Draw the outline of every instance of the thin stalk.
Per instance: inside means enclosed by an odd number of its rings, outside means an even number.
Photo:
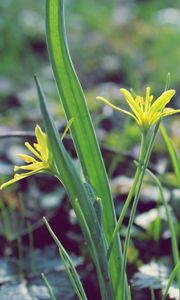
[[[25,208],[24,201],[22,193],[19,193],[19,197],[20,211],[20,219],[19,228],[22,229],[24,228],[25,220]]]
[[[171,241],[173,257],[174,264],[175,266],[178,265],[180,259],[178,245],[176,234],[173,222],[171,216],[169,207],[165,199],[162,186],[159,180],[151,171],[147,169],[146,171],[151,177],[157,186],[158,186],[161,200],[165,208],[168,222],[171,234]],[[177,274],[178,283],[179,289],[180,291],[180,270]]]
[[[23,277],[24,263],[23,247],[21,235],[22,234],[18,233],[17,241],[18,247],[18,252],[19,258],[18,262],[19,268],[19,277],[21,278]]]
[[[77,295],[79,300],[84,300],[84,299],[81,294],[81,292],[80,292],[76,282],[73,276],[73,275],[70,270],[68,263],[67,264],[66,259],[63,254],[60,248],[59,247],[59,252],[61,259],[62,260],[66,271],[69,277],[75,291]],[[86,297],[85,299],[87,299]]]
[[[0,208],[2,221],[4,228],[5,237],[7,240],[7,242],[10,238],[11,234],[10,225],[9,223],[7,210],[3,202],[3,200],[0,200]]]
[[[132,300],[131,293],[131,289],[129,285],[128,287],[128,300]]]
[[[53,292],[52,288],[49,283],[45,275],[43,274],[45,273],[41,273],[41,275],[46,286],[48,290],[49,295],[51,300],[56,300],[56,299]]]
[[[127,255],[130,238],[132,225],[133,224],[136,212],[137,205],[139,200],[141,188],[143,182],[145,171],[147,167],[149,161],[153,146],[156,135],[159,127],[160,121],[156,124],[156,125],[152,134],[151,138],[147,147],[147,151],[144,154],[144,159],[142,158],[143,165],[142,166],[141,173],[139,179],[137,188],[133,204],[130,215],[128,226],[127,233],[124,246],[124,249],[122,261],[121,277],[122,287],[121,296],[121,300],[124,300],[124,283],[125,273],[127,261]]]
[[[108,249],[107,254],[108,260],[110,257],[114,242],[117,236],[123,221],[133,196],[139,180],[139,177],[141,173],[141,163],[143,163],[143,159],[145,150],[145,138],[144,134],[142,134],[141,141],[141,148],[139,160],[140,162],[137,168],[134,178],[133,184],[131,188],[127,198],[120,215],[113,233],[112,236]]]
[[[161,124],[160,128],[161,134],[163,138],[165,143],[171,159],[172,164],[176,177],[178,185],[180,186],[180,161],[179,157],[177,153],[177,151],[173,143],[168,136],[166,131],[165,127]]]
[[[68,254],[55,234],[51,228],[48,222],[44,216],[43,219],[47,228],[49,232],[59,249],[60,253],[60,255],[64,264],[66,270],[72,283],[75,290],[79,298],[79,299],[86,300],[87,300],[86,294],[85,293],[81,282],[79,278],[79,276]],[[71,271],[71,273],[68,266],[67,265],[67,261],[70,267]],[[73,273],[73,277],[72,275]]]
[[[179,271],[180,267],[180,261],[175,267],[171,273],[169,277],[169,278],[164,294],[162,298],[162,300],[166,300],[167,295],[170,287],[174,279],[174,276],[175,278],[177,272]]]
[[[9,215],[10,223],[11,225],[14,230],[13,232],[11,229],[11,239],[15,237],[18,229],[17,228],[17,218],[16,211],[14,206],[10,201],[8,204]]]
[[[151,296],[151,300],[155,300],[155,295],[154,290],[151,286],[150,288]]]
[[[31,272],[34,274],[36,270],[36,267],[34,257],[34,243],[33,232],[32,227],[30,223],[28,223],[28,228],[29,244],[29,254],[30,262]]]
[[[83,224],[82,229],[83,230],[84,230],[85,235],[88,241],[89,241],[89,245],[91,245],[90,249],[92,252],[92,256],[96,265],[97,265],[97,270],[99,281],[100,288],[102,299],[105,299],[105,288],[102,274],[101,270],[98,266],[98,257],[96,253],[96,251],[93,240],[91,236],[91,232],[90,231],[87,223],[85,219],[81,208],[79,203],[78,199],[76,199],[76,203],[77,213],[78,219],[81,220],[82,224]]]

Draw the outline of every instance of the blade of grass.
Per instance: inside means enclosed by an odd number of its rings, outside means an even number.
[[[164,294],[162,298],[162,300],[166,300],[168,293],[170,287],[175,277],[177,272],[179,271],[180,267],[180,261],[174,268],[169,277],[169,278]]]
[[[161,123],[160,129],[161,133],[167,148],[170,156],[173,168],[176,176],[177,182],[180,188],[180,159],[178,155],[177,151],[173,143],[169,137],[168,136],[165,128]]]
[[[41,273],[41,275],[46,286],[48,290],[49,295],[51,300],[56,300],[56,299],[53,292],[52,288],[49,283],[45,275],[43,274],[45,273]]]
[[[28,229],[29,245],[29,256],[31,271],[33,275],[36,271],[36,267],[34,255],[34,242],[33,231],[32,226],[30,222],[29,221],[27,225]]]
[[[74,117],[74,122],[71,131],[73,139],[85,176],[94,188],[96,195],[102,199],[104,219],[103,220],[103,226],[107,241],[110,241],[115,225],[115,214],[113,201],[108,182],[107,176],[101,154],[92,123],[87,107],[84,95],[73,66],[70,56],[66,37],[63,4],[63,0],[46,0],[46,30],[48,50],[56,82],[62,103],[68,120]],[[121,285],[119,280],[121,257],[121,249],[118,236],[117,236],[110,261],[110,265],[114,290],[116,294],[116,299],[119,300]]]
[[[59,252],[62,260],[64,264],[66,270],[68,274],[74,288],[80,300],[87,300],[87,298],[85,292],[78,274],[71,260],[71,259],[61,243],[57,237],[54,233],[48,222],[45,217],[43,219],[49,232],[54,240],[59,249]]]
[[[160,198],[165,208],[166,213],[169,227],[171,234],[171,241],[173,257],[174,265],[176,265],[178,264],[180,259],[179,254],[178,243],[174,226],[170,212],[169,206],[168,205],[165,199],[162,186],[160,181],[159,180],[150,170],[146,169],[147,174],[149,174],[155,183],[158,187],[159,188]],[[180,291],[180,272],[178,272],[177,276],[178,280],[179,289]]]
[[[7,240],[8,241],[10,240],[11,234],[11,230],[8,217],[8,213],[7,209],[4,204],[2,199],[0,199],[0,214],[2,221],[2,225],[3,223],[5,237]]]
[[[155,300],[155,297],[154,290],[151,286],[150,288],[151,296],[151,300]]]

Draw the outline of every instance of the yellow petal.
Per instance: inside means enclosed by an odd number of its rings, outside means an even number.
[[[41,153],[41,146],[37,143],[33,143],[34,148],[40,153]]]
[[[157,112],[155,113],[150,117],[149,118],[149,123],[150,125],[154,125],[161,117],[161,113]]]
[[[180,113],[180,109],[177,109],[168,108],[164,109],[164,110],[161,114],[160,113],[161,117],[163,117],[174,114],[179,113]]]
[[[106,99],[103,97],[99,96],[95,98],[102,101],[111,107],[124,113],[130,116],[136,120],[137,121],[138,121],[136,117],[131,113],[116,106],[111,103]]]
[[[47,138],[45,133],[41,130],[40,126],[37,125],[35,129],[35,136],[36,134],[37,141],[41,148],[41,151],[44,151],[45,148],[46,150],[47,146]]]
[[[171,89],[173,90],[169,90],[162,93],[160,97],[158,97],[152,105],[150,109],[150,113],[153,113],[154,111],[158,111],[158,112],[163,110],[165,107],[171,100],[175,93],[175,90]]]
[[[134,99],[129,91],[123,88],[121,89],[120,90],[120,91],[124,96],[129,106],[137,118],[138,120],[139,118],[139,116],[142,112],[141,108],[139,106]]]
[[[34,163],[22,166],[15,166],[14,169],[15,172],[21,169],[26,170],[33,171],[37,170],[35,171],[39,171],[41,169],[45,168],[45,166],[43,162],[36,162]]]
[[[15,174],[14,178],[2,184],[0,187],[1,190],[18,181],[32,175],[38,173],[35,171],[31,171],[33,172],[29,172],[21,174]]]
[[[27,142],[26,141],[25,145],[28,149],[30,151],[38,158],[41,160],[42,160],[42,158],[40,154]]]
[[[35,162],[36,160],[32,157],[28,155],[22,154],[16,154],[17,156],[23,160],[28,163]]]

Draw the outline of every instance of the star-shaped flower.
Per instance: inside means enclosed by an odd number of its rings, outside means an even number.
[[[123,88],[119,90],[121,91],[121,92],[124,96],[132,112],[122,109],[116,106],[111,103],[106,99],[104,97],[98,96],[97,99],[101,100],[107,104],[115,109],[120,111],[130,116],[135,120],[142,130],[146,130],[148,129],[157,122],[160,118],[180,112],[180,109],[165,108],[165,107],[171,100],[175,93],[175,90],[171,89],[164,92],[154,101],[150,91],[150,87],[146,87],[146,91],[145,100],[142,96],[138,96],[134,97],[128,90]]]
[[[23,160],[28,164],[21,166],[16,166],[14,167],[14,171],[16,172],[20,170],[24,170],[27,172],[15,173],[14,178],[1,185],[0,189],[2,189],[14,183],[15,182],[34,174],[40,173],[45,171],[46,172],[50,171],[52,167],[50,161],[49,156],[49,152],[46,134],[42,131],[40,127],[37,125],[35,129],[35,132],[37,143],[34,143],[33,146],[29,144],[31,143],[26,142],[25,145],[30,152],[34,155],[34,157],[29,155],[23,154],[17,154],[17,156]]]
[[[23,154],[18,154],[16,155],[23,160],[28,164],[21,166],[16,166],[14,167],[14,171],[16,172],[20,170],[25,170],[26,172],[15,173],[14,178],[6,182],[0,186],[0,189],[6,188],[8,186],[18,181],[34,174],[40,173],[43,172],[54,174],[56,177],[56,167],[53,161],[51,151],[49,148],[47,135],[43,132],[39,126],[37,125],[35,129],[35,134],[37,142],[32,145],[29,144],[31,143],[26,142],[25,145],[28,149],[34,156],[34,157],[29,155]],[[70,128],[74,120],[72,117],[68,122],[64,131],[61,137],[62,141],[64,137]]]

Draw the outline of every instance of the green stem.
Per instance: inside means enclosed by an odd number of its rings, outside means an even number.
[[[151,286],[150,288],[151,296],[151,300],[155,300],[155,297],[154,290]]]
[[[0,199],[0,212],[1,216],[4,229],[5,239],[6,237],[7,241],[9,241],[11,236],[11,231],[9,222],[8,218],[8,214],[7,209],[4,204],[2,199]]]
[[[158,187],[159,189],[160,197],[165,208],[168,222],[171,234],[171,241],[173,257],[174,264],[175,266],[178,265],[180,257],[179,256],[178,244],[177,241],[176,234],[173,222],[171,216],[170,212],[169,207],[165,199],[162,186],[159,180],[151,171],[147,169],[146,171],[151,177],[155,183]],[[179,290],[180,290],[180,270],[177,274]]]
[[[97,269],[97,273],[98,275],[100,288],[102,299],[106,299],[105,292],[105,287],[103,279],[103,275],[101,269],[99,265],[97,253],[89,228],[87,223],[85,219],[78,199],[76,199],[76,214],[78,218],[78,220],[82,220],[81,221],[82,226],[81,227],[84,234],[88,242],[89,247]]]
[[[46,286],[48,290],[49,295],[51,300],[56,300],[56,299],[53,292],[52,288],[49,283],[45,275],[43,274],[45,273],[41,273],[41,275]]]
[[[32,227],[30,223],[27,224],[28,228],[29,244],[29,251],[30,265],[32,274],[34,274],[36,270],[36,266],[34,256],[34,243],[33,232]]]
[[[141,166],[141,171],[139,179],[136,193],[131,211],[128,226],[127,233],[125,241],[124,248],[122,263],[121,276],[122,287],[121,296],[121,300],[124,300],[124,291],[125,273],[127,261],[127,255],[130,238],[132,225],[133,224],[136,212],[137,205],[139,200],[140,193],[146,168],[148,164],[152,150],[155,138],[159,127],[160,121],[156,124],[156,125],[150,140],[146,151],[140,152],[142,153],[141,162],[140,160]],[[144,139],[142,142],[146,143],[145,139],[145,137],[144,135]],[[145,151],[146,149],[146,145],[144,145],[143,147]],[[147,141],[149,140],[147,139],[146,139]],[[143,162],[143,166],[142,164]]]
[[[111,239],[107,253],[108,260],[110,257],[114,242],[117,236],[123,221],[126,214],[126,213],[136,189],[141,171],[141,160],[143,159],[145,150],[145,138],[144,134],[142,134],[141,141],[141,149],[140,156],[139,160],[140,162],[137,168],[132,187],[131,188],[125,203],[121,212],[120,216],[118,220]]]
[[[170,138],[169,138],[167,133],[165,127],[161,124],[160,128],[161,134],[163,138],[165,143],[171,159],[173,169],[177,179],[178,186],[180,187],[180,161],[179,157],[177,153],[177,151],[173,143]]]
[[[18,259],[19,275],[20,279],[24,278],[23,277],[24,265],[24,260],[23,247],[21,235],[22,234],[18,233],[17,242],[18,248],[18,252],[19,258],[18,256],[19,261]]]
[[[175,267],[171,273],[169,277],[169,279],[165,290],[164,294],[162,298],[162,300],[166,300],[167,294],[172,282],[173,282],[174,278],[175,277],[177,272],[179,271],[180,267],[180,261]]]
[[[80,300],[87,300],[87,298],[82,285],[81,280],[80,282],[79,276],[68,254],[63,246],[51,228],[48,222],[44,216],[43,218],[44,222],[49,232],[59,249],[59,252],[62,260],[64,264],[66,270],[73,285],[74,289],[78,296]],[[67,265],[68,263],[69,267]]]
[[[73,277],[73,275],[70,270],[69,266],[66,261],[66,258],[64,257],[62,252],[60,248],[59,249],[59,253],[62,261],[64,265],[66,271],[72,284],[75,291],[77,295],[79,300],[84,300],[80,292],[76,282]],[[85,299],[87,300],[87,298]]]

